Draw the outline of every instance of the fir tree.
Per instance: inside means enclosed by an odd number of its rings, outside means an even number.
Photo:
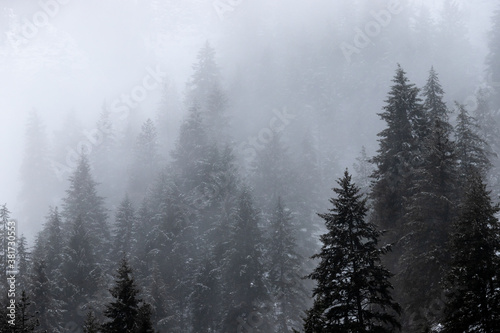
[[[60,325],[62,318],[62,302],[57,299],[55,282],[50,280],[47,274],[45,262],[41,261],[42,262],[34,262],[31,285],[32,304],[39,318],[39,329],[43,331],[58,333],[63,331]]]
[[[95,250],[90,237],[83,219],[79,217],[71,224],[72,228],[68,241],[63,250],[61,269],[61,274],[63,278],[60,284],[63,292],[63,298],[66,302],[65,311],[67,309],[66,320],[71,321],[80,326],[83,325],[83,319],[74,310],[89,302],[98,290],[99,281],[103,271],[96,262]]]
[[[159,166],[158,137],[156,127],[151,119],[147,119],[145,123],[142,126],[141,131],[137,138],[134,154],[135,155],[130,178],[129,192],[135,194],[134,196],[141,197],[145,194],[147,188],[154,179],[159,170]]]
[[[136,221],[134,208],[127,195],[121,203],[116,213],[115,224],[115,228],[113,236],[112,257],[116,260],[125,255],[131,255],[130,250],[135,248],[134,242],[135,242],[134,232]]]
[[[500,210],[498,205],[493,205],[488,192],[478,173],[470,175],[466,190],[466,194],[458,218],[454,224],[452,238],[450,244],[450,251],[452,255],[451,266],[444,280],[447,297],[444,320],[444,332],[497,332],[500,324],[500,261],[498,255],[500,251],[500,225],[496,214]]]
[[[28,277],[30,273],[31,261],[31,254],[28,250],[26,237],[23,235],[17,239],[17,268],[18,272],[16,281],[17,285],[17,290],[28,290],[28,283],[29,285]]]
[[[450,139],[452,128],[448,121],[448,112],[443,99],[444,93],[435,72],[431,70],[428,81],[423,90],[425,99],[424,105],[428,114],[430,121],[429,133],[424,140],[422,148],[422,162],[413,170],[412,196],[406,199],[406,223],[403,229],[404,237],[401,241],[402,252],[399,262],[396,284],[399,299],[404,311],[403,324],[405,331],[420,332],[421,326],[430,327],[440,319],[440,313],[427,313],[425,318],[415,317],[422,308],[430,309],[433,302],[440,299],[442,291],[440,283],[449,262],[449,257],[446,246],[457,199],[458,184],[455,151],[455,145]],[[407,326],[411,315],[413,316],[411,327]],[[417,274],[423,271],[429,272],[426,274]],[[427,290],[426,294],[420,291]]]
[[[26,132],[26,146],[21,169],[21,177],[22,183],[21,190],[19,194],[22,209],[23,219],[29,225],[40,223],[39,219],[45,212],[47,206],[52,203],[54,192],[54,184],[56,181],[54,173],[49,161],[49,148],[45,131],[45,127],[34,110],[29,117]]]
[[[297,252],[294,226],[291,221],[291,214],[284,206],[279,197],[272,218],[270,246],[268,255],[270,259],[269,265],[269,279],[273,298],[276,309],[276,315],[277,325],[275,332],[283,333],[289,332],[294,328],[298,328],[303,325],[298,319],[306,307],[307,294],[302,281],[302,259]]]
[[[419,89],[410,83],[403,68],[399,67],[393,80],[394,84],[391,89],[383,112],[379,115],[386,122],[388,127],[378,134],[380,145],[377,156],[373,158],[376,168],[374,175],[374,184],[372,190],[372,194],[374,209],[374,217],[378,225],[390,232],[388,236],[392,242],[398,240],[401,236],[405,212],[404,203],[404,198],[412,195],[409,191],[413,181],[412,176],[414,168],[420,163],[422,142],[427,132],[427,122],[419,96]]]
[[[83,327],[83,333],[100,333],[100,326],[99,322],[92,311],[88,311],[86,315],[85,321]]]
[[[104,199],[97,194],[96,183],[93,179],[87,157],[82,154],[78,166],[69,179],[70,185],[63,203],[63,210],[62,214],[69,225],[79,218],[87,224],[86,228],[88,231],[93,243],[100,253],[105,250],[110,240],[110,234],[107,222],[107,214],[104,205]]]
[[[25,291],[23,290],[20,298],[16,304],[17,311],[16,312],[16,329],[12,332],[34,332],[35,330],[40,324],[36,314],[32,309],[31,302]]]
[[[459,170],[458,169],[460,179],[466,179],[467,176],[474,172],[478,172],[484,177],[491,165],[487,154],[486,143],[478,134],[478,126],[475,119],[469,115],[464,105],[456,103],[457,113],[457,123],[455,127],[456,145],[456,151]]]
[[[250,315],[257,312],[261,317],[260,325],[252,328],[257,332],[264,332],[268,324],[266,317],[267,313],[261,309],[267,297],[264,287],[261,246],[263,241],[259,227],[259,218],[253,204],[249,190],[245,188],[240,195],[232,229],[231,242],[230,247],[226,254],[224,267],[225,291],[224,299],[226,299],[226,316],[223,322],[223,331],[237,331],[241,327],[249,324]]]
[[[370,158],[368,157],[365,146],[362,146],[361,150],[358,157],[356,157],[356,162],[353,166],[356,173],[355,178],[360,188],[363,193],[368,194],[370,189],[371,181],[371,176],[374,171],[373,165]]]
[[[106,306],[104,314],[108,319],[102,326],[103,333],[123,333],[152,332],[147,328],[152,324],[148,321],[151,315],[150,309],[143,307],[149,305],[140,305],[142,301],[138,298],[139,290],[132,275],[132,271],[126,259],[123,258],[117,271],[115,285],[109,290],[114,300]]]
[[[322,332],[392,332],[400,326],[396,316],[400,309],[398,304],[393,301],[390,294],[392,287],[389,281],[392,275],[381,263],[381,257],[388,249],[378,247],[378,241],[381,234],[373,223],[366,222],[366,199],[363,199],[358,187],[351,183],[351,177],[346,170],[343,178],[338,180],[339,187],[333,190],[339,197],[330,199],[333,206],[329,213],[318,215],[325,220],[328,232],[320,237],[323,245],[320,253],[312,256],[321,260],[317,267],[308,277],[317,281],[313,294],[315,298],[313,307],[308,311],[304,326],[305,332],[317,333]]]

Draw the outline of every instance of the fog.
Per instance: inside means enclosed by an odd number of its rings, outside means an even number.
[[[500,50],[498,32],[493,29],[494,12],[500,9],[499,0],[314,0],[46,0],[32,1],[0,0],[0,205],[6,204],[33,253],[33,268],[43,257],[54,279],[72,271],[70,255],[60,258],[62,264],[50,262],[51,228],[61,215],[61,248],[67,249],[83,222],[95,242],[95,264],[103,268],[96,287],[71,300],[60,299],[69,310],[82,304],[102,314],[104,303],[99,293],[112,283],[112,271],[121,254],[130,258],[148,302],[154,305],[157,330],[173,332],[196,332],[196,326],[213,333],[230,328],[242,332],[240,318],[250,318],[249,300],[230,299],[239,314],[222,307],[211,321],[196,311],[203,302],[193,298],[198,286],[221,283],[202,280],[217,271],[224,287],[213,287],[215,308],[219,296],[232,295],[231,286],[247,281],[231,280],[231,255],[241,250],[262,251],[262,284],[271,289],[274,260],[266,242],[273,243],[273,219],[292,220],[297,250],[301,277],[312,271],[315,261],[307,259],[319,250],[325,226],[318,214],[330,208],[331,189],[347,168],[364,194],[370,194],[380,179],[383,132],[389,125],[381,116],[401,67],[415,87],[423,88],[434,68],[443,89],[450,129],[458,123],[461,107],[478,119],[477,141],[490,160],[482,175],[496,201],[500,192],[500,138],[498,134],[500,72],[495,50]],[[254,301],[262,332],[287,332],[302,325],[298,314],[312,304],[310,282],[298,283],[308,291],[287,324],[279,323],[280,309],[273,318],[262,315],[283,300],[279,295],[265,295]],[[47,314],[46,330],[58,332],[83,325],[83,314],[68,311],[57,320]],[[178,287],[162,313],[155,302],[153,281],[158,274],[164,278],[165,285]],[[121,222],[127,211],[135,212],[133,236],[121,234]],[[371,194],[368,218],[380,214],[380,193]],[[391,260],[406,255],[400,248],[387,262],[401,283],[402,261],[391,266]],[[79,177],[85,178],[85,198],[78,204]],[[404,303],[409,299],[401,285],[396,285],[396,298]],[[442,320],[437,315],[426,324],[438,333]],[[246,218],[255,225],[249,227],[238,234],[237,223]],[[412,314],[405,308],[403,328],[412,326]],[[448,137],[458,142],[459,133]],[[243,259],[261,255],[252,252]],[[378,167],[378,177],[371,177]]]
[[[20,176],[19,171],[23,155],[26,122],[30,112],[35,109],[45,125],[49,140],[54,140],[54,132],[58,130],[69,112],[73,112],[80,123],[81,130],[91,130],[104,102],[112,103],[123,94],[129,93],[148,74],[147,69],[161,68],[161,74],[182,95],[198,51],[207,40],[215,48],[225,87],[230,94],[231,116],[237,132],[251,134],[268,121],[271,109],[285,107],[290,98],[279,90],[288,89],[287,94],[296,95],[298,77],[290,78],[294,83],[288,86],[287,76],[305,75],[298,67],[293,74],[288,67],[304,66],[304,58],[322,58],[332,66],[317,75],[339,76],[338,83],[348,81],[347,94],[335,95],[331,86],[313,86],[312,90],[329,93],[332,122],[324,126],[335,126],[337,134],[331,136],[340,164],[348,166],[361,145],[369,146],[372,154],[375,148],[375,135],[382,125],[377,116],[391,78],[391,71],[399,62],[408,71],[412,81],[421,85],[430,66],[435,65],[451,101],[473,93],[476,87],[484,80],[484,59],[487,53],[486,38],[495,1],[459,2],[469,45],[460,45],[458,50],[446,50],[446,54],[454,54],[469,61],[465,68],[455,59],[439,59],[439,46],[434,59],[427,59],[427,51],[404,52],[409,48],[406,40],[391,39],[397,54],[381,54],[380,45],[387,36],[398,32],[398,16],[358,54],[353,54],[351,65],[342,55],[341,42],[352,43],[355,29],[364,25],[353,21],[353,14],[359,15],[368,2],[316,1],[314,5],[300,1],[237,1],[234,6],[202,1],[64,1],[55,5],[51,1],[25,2],[2,0],[0,86],[3,92],[1,99],[1,149],[3,157],[0,196],[11,208],[15,216],[24,216],[19,201]],[[136,108],[140,120],[155,116],[161,96],[161,89],[152,89]],[[401,2],[405,19],[416,15],[422,5],[428,6],[438,23],[443,2]],[[271,77],[265,82],[255,82],[262,77],[255,67],[262,62]],[[21,224],[25,233],[32,235],[41,225],[32,221]],[[384,1],[370,1],[369,9],[377,11],[387,7]],[[173,132],[179,124],[183,114],[170,114]],[[372,86],[368,91],[363,91],[363,106],[355,95],[361,91],[355,85]],[[363,68],[363,58],[369,58],[373,66]],[[255,91],[267,84],[268,91]]]

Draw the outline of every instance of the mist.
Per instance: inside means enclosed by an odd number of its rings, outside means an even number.
[[[239,196],[233,193],[247,192],[260,219],[259,230],[267,240],[277,199],[282,200],[296,227],[297,252],[307,259],[321,248],[319,236],[328,230],[317,215],[330,209],[331,190],[347,168],[365,195],[371,193],[372,173],[379,166],[371,159],[379,153],[380,134],[388,125],[381,116],[399,65],[412,83],[422,89],[432,68],[438,73],[452,127],[458,123],[456,101],[477,118],[480,91],[487,91],[488,114],[498,118],[496,99],[498,87],[495,71],[493,17],[499,6],[497,1],[477,1],[319,0],[312,2],[293,0],[206,0],[109,0],[99,1],[53,0],[27,1],[0,0],[0,153],[0,204],[5,204],[35,256],[36,244],[43,244],[56,206],[62,213],[62,234],[67,238],[74,220],[68,202],[82,158],[87,159],[97,194],[102,198],[103,220],[110,229],[109,242],[116,237],[115,220],[126,195],[138,215],[141,207],[163,207],[154,195],[181,196],[187,223],[197,227],[179,237],[191,244],[201,238],[200,247],[221,241],[208,230],[224,219],[222,211],[236,209]],[[209,190],[194,172],[193,159],[207,164],[213,156],[221,156],[225,176],[218,176],[215,165],[208,174],[217,186],[227,186],[227,190]],[[489,145],[492,169],[483,176],[496,201],[500,192],[496,171],[499,164],[493,141],[483,127],[478,132]],[[162,321],[156,328],[162,332],[192,331],[193,308],[180,308],[178,323]],[[153,275],[152,256],[147,264],[130,260],[141,282]],[[199,116],[207,136],[198,140],[194,127]],[[306,283],[307,295],[303,311],[312,305],[312,284]],[[224,193],[220,212],[209,201],[220,195]],[[301,266],[308,275],[317,261],[305,260]],[[180,258],[198,263],[196,254],[182,252]],[[67,322],[83,324],[83,316],[67,317]],[[153,217],[138,228],[157,227]],[[298,319],[289,321],[289,327],[299,329]],[[190,142],[211,142],[203,149]],[[89,296],[78,303],[91,305],[93,298]],[[209,332],[218,332],[220,327],[213,323]],[[275,331],[275,323],[260,330]],[[158,261],[162,275],[168,270]],[[103,271],[113,276],[111,265]]]

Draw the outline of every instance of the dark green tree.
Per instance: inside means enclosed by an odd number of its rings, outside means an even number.
[[[381,263],[381,256],[388,251],[387,247],[379,248],[378,243],[381,234],[374,224],[366,221],[366,201],[357,186],[351,182],[351,177],[346,170],[343,178],[337,181],[339,188],[333,188],[338,197],[329,199],[333,206],[328,213],[318,215],[325,220],[328,232],[320,237],[323,245],[320,253],[312,257],[321,259],[319,265],[308,277],[317,281],[317,285],[314,289],[313,295],[315,299],[313,307],[307,311],[304,327],[305,332],[309,333],[332,332],[393,332],[400,327],[397,316],[400,310],[399,305],[392,300],[391,293],[392,286],[389,280],[392,275]]]
[[[83,333],[100,333],[100,325],[98,319],[97,319],[92,311],[88,311],[86,315],[85,321],[83,327]]]
[[[151,119],[147,119],[142,126],[141,131],[137,138],[134,153],[134,158],[132,163],[129,187],[129,193],[134,194],[132,197],[143,197],[147,189],[155,178],[159,170],[159,163],[160,159],[158,149],[158,137],[156,127]]]
[[[422,309],[430,309],[432,303],[440,299],[442,292],[440,283],[450,260],[446,245],[457,200],[458,184],[455,145],[450,139],[453,129],[448,120],[448,111],[443,99],[444,93],[440,85],[436,73],[431,69],[428,81],[423,90],[425,99],[424,104],[430,121],[429,132],[423,142],[422,151],[422,162],[413,170],[412,196],[407,198],[405,205],[406,213],[405,218],[406,222],[403,228],[404,237],[401,241],[401,256],[399,260],[398,271],[395,281],[397,297],[403,308],[402,322],[405,331],[419,332],[425,327],[429,327],[438,322],[441,314],[439,311],[420,313]],[[417,274],[423,271],[428,274]],[[426,294],[420,291],[426,289]]]
[[[296,246],[295,227],[291,220],[291,214],[285,207],[279,197],[273,213],[271,223],[270,245],[268,255],[270,259],[268,269],[269,282],[274,303],[276,308],[275,312],[276,324],[275,332],[284,333],[291,332],[292,329],[302,327],[300,319],[302,313],[306,308],[306,301],[308,297],[303,281],[302,257],[297,252]]]
[[[450,252],[452,256],[451,265],[444,281],[447,299],[444,314],[444,327],[443,332],[497,332],[500,325],[500,260],[498,256],[500,252],[500,225],[496,214],[500,211],[499,207],[491,202],[490,195],[480,175],[476,173],[470,176],[466,188],[466,195],[460,210],[460,214],[453,226],[453,231],[450,244]]]
[[[20,299],[16,303],[17,312],[16,310],[16,330],[6,332],[10,332],[15,333],[20,332],[35,332],[35,329],[40,326],[40,321],[39,323],[38,317],[32,307],[32,303],[24,290],[22,290]]]
[[[115,285],[109,290],[114,300],[105,306],[104,316],[108,319],[102,326],[103,333],[125,333],[148,332],[138,330],[146,327],[147,323],[145,322],[151,314],[150,309],[142,308],[141,304],[142,300],[138,296],[139,290],[132,275],[132,270],[125,258],[123,258],[117,271]]]
[[[63,297],[66,303],[64,309],[66,310],[65,319],[68,323],[70,321],[76,323],[80,328],[83,324],[83,319],[75,310],[89,303],[99,288],[99,282],[104,270],[96,262],[95,249],[87,228],[87,223],[79,216],[71,225],[72,229],[67,242],[63,250],[61,269],[61,275],[62,279],[60,285],[62,289]]]
[[[34,263],[31,282],[32,305],[36,312],[39,319],[39,330],[43,331],[56,333],[63,332],[61,325],[63,310],[62,303],[57,297],[55,281],[50,280],[46,271],[46,265],[44,261]]]
[[[379,226],[388,231],[386,237],[391,242],[398,241],[402,236],[405,211],[405,198],[411,196],[410,190],[413,184],[413,169],[420,164],[422,143],[427,133],[427,122],[421,100],[418,96],[419,90],[415,85],[410,83],[403,69],[399,66],[393,80],[394,84],[389,92],[383,112],[378,115],[387,123],[387,128],[378,134],[380,146],[377,155],[373,159],[376,169],[373,175],[374,179],[374,184],[372,188],[372,193],[374,212],[374,219]]]
[[[224,297],[226,301],[225,310],[226,315],[223,322],[223,331],[235,332],[249,325],[256,332],[266,332],[269,324],[266,311],[263,306],[267,300],[268,296],[265,290],[263,278],[264,269],[262,265],[262,236],[259,227],[259,217],[254,207],[252,198],[248,189],[244,188],[239,196],[237,207],[233,222],[229,249],[226,254],[223,273],[225,286]],[[257,323],[253,323],[252,313],[260,317]]]
[[[125,255],[131,255],[130,251],[135,248],[135,232],[136,222],[135,211],[127,195],[122,201],[116,213],[113,237],[112,251],[111,255],[114,260],[117,260]]]
[[[69,178],[70,184],[69,188],[66,192],[66,196],[63,201],[63,208],[62,215],[67,221],[66,225],[71,225],[79,218],[86,223],[86,228],[98,253],[104,253],[108,246],[110,241],[110,234],[109,227],[107,223],[107,214],[104,203],[104,199],[97,194],[97,184],[93,179],[89,163],[86,155],[81,155],[77,168]]]
[[[475,119],[469,115],[464,105],[456,102],[457,116],[457,122],[455,129],[456,150],[458,165],[458,174],[461,179],[466,179],[466,177],[472,173],[479,172],[482,176],[486,175],[491,165],[487,151],[486,141],[478,135],[478,126]]]

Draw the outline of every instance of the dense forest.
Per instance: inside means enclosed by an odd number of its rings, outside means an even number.
[[[227,79],[224,59],[243,57],[226,44],[217,49],[211,41],[201,44],[182,94],[167,78],[157,78],[158,70],[150,67],[142,87],[161,84],[161,99],[151,111],[132,104],[140,89],[131,90],[132,101],[104,101],[90,128],[82,126],[72,112],[51,138],[42,113],[31,111],[27,124],[19,194],[22,210],[10,213],[9,203],[1,206],[0,332],[180,332],[274,332],[278,333],[369,332],[497,332],[500,325],[500,200],[500,8],[493,12],[486,59],[478,60],[466,37],[462,11],[454,1],[445,1],[437,18],[426,6],[389,4],[378,0],[355,8],[340,0],[336,5],[346,18],[326,24],[326,31],[277,37],[276,45],[256,50]],[[18,232],[24,223],[40,226],[32,242]],[[345,27],[366,27],[356,38]],[[161,2],[150,1],[159,16],[163,12]],[[378,23],[378,33],[370,32],[369,22]],[[229,11],[227,5],[215,8],[222,15]],[[179,122],[172,121],[172,115],[182,115]],[[351,129],[357,138],[350,142]]]

